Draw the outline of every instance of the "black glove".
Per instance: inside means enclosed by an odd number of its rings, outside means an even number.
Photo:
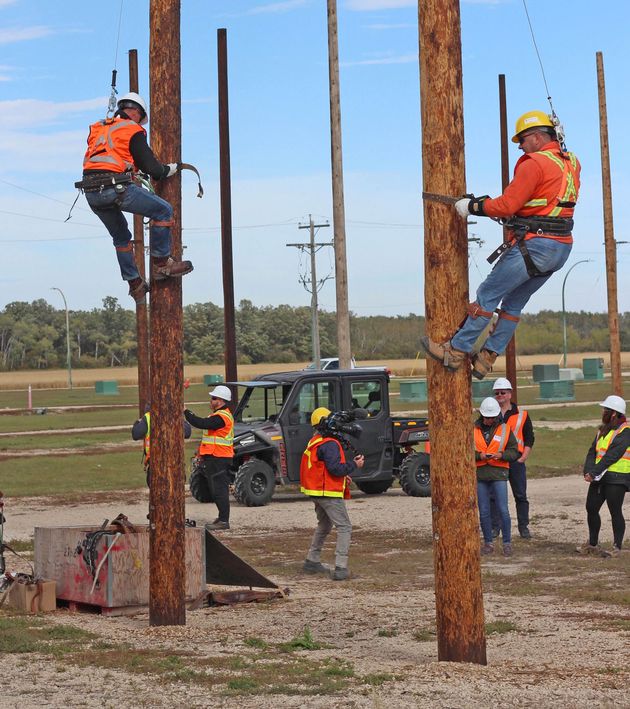
[[[489,198],[489,195],[485,195],[480,197],[475,197],[474,195],[470,195],[470,201],[468,205],[468,209],[470,213],[479,216],[486,216],[483,208],[483,204],[485,200]]]

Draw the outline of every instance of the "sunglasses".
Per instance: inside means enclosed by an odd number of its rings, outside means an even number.
[[[495,395],[504,395],[508,394],[508,391],[498,390],[494,391]]]

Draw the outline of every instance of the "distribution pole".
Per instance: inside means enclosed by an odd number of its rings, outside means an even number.
[[[158,281],[152,279],[150,319],[151,337],[151,465],[152,478],[150,489],[150,590],[149,617],[151,625],[184,625],[186,620],[185,607],[185,562],[184,441],[182,433],[183,389],[183,327],[181,278],[168,278]],[[151,144],[156,154],[165,162],[181,162],[180,5],[180,0],[150,0],[150,89]],[[181,178],[178,174],[157,184],[157,192],[173,206],[172,256],[180,261],[182,252],[181,227]]]
[[[233,267],[231,198],[231,176],[229,130],[228,74],[227,51],[227,37],[226,28],[217,29],[218,81],[219,141],[220,176],[221,239],[222,249],[225,339],[224,345],[226,381],[237,381],[237,374],[235,311]]]
[[[351,365],[350,322],[349,313],[345,223],[341,121],[337,21],[337,0],[327,0],[328,22],[329,83],[330,99],[331,149],[333,212],[336,290],[337,334],[338,355],[340,368],[349,369]]]
[[[603,59],[602,52],[596,52],[596,58],[600,121],[600,133],[604,227],[607,286],[608,316],[611,362],[612,387],[615,394],[623,397],[623,388],[621,366],[619,323],[617,292],[617,263],[616,242],[614,236],[610,166],[607,113]]]
[[[310,239],[308,244],[298,243],[287,244],[287,246],[295,247],[301,250],[309,250],[310,256],[310,281],[302,277],[302,282],[307,291],[311,292],[311,306],[312,352],[313,362],[316,369],[320,369],[321,365],[321,360],[318,311],[318,290],[328,278],[323,279],[319,284],[316,273],[316,252],[321,248],[325,246],[334,246],[334,242],[318,243],[315,242],[315,229],[330,226],[327,222],[320,224],[315,224],[310,214],[309,217],[309,225],[298,225],[299,230],[308,228],[310,233]],[[310,283],[310,289],[306,286]]]
[[[470,371],[466,366],[452,374],[439,363],[427,358],[429,394],[429,420],[438,423],[431,427],[431,457],[433,541],[438,649],[438,660],[487,664],[480,563],[479,523],[476,499],[476,480],[473,447]],[[453,196],[465,194],[464,130],[459,0],[419,0],[420,79],[421,101],[423,189],[425,193]],[[444,342],[456,331],[465,313],[468,300],[467,234],[465,221],[458,216],[452,206],[430,199],[428,194],[424,202],[425,304],[428,335],[435,341]]]
[[[507,124],[506,92],[505,75],[499,74],[499,81],[500,126],[501,146],[501,170],[502,188],[504,191],[510,181],[509,172],[509,148]],[[509,342],[505,352],[506,364],[506,376],[512,386],[512,402],[516,404],[518,400],[517,378],[516,365],[516,348],[515,335],[513,335]],[[504,226],[503,233],[503,238],[505,242],[509,241],[509,235],[508,231]]]
[[[147,300],[145,295],[141,303],[136,303],[136,321],[138,372],[138,404],[139,416],[142,417],[147,409],[150,399],[149,347]],[[134,248],[135,259],[139,273],[142,278],[146,278],[145,267],[145,252],[143,218],[141,215],[134,215],[133,220]],[[132,48],[129,52],[129,85],[130,91],[139,93],[138,64],[137,50]]]

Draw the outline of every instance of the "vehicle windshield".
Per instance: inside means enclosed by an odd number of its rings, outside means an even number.
[[[262,387],[239,387],[239,403],[235,417],[236,421],[244,423],[251,423],[268,421],[276,421],[284,402],[283,388],[280,383],[276,386],[270,387],[266,386]]]

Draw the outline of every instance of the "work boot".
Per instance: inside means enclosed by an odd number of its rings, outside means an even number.
[[[189,273],[193,270],[193,264],[189,261],[176,261],[170,256],[166,257],[158,257],[154,258],[153,271],[153,280],[163,280],[170,277],[181,277]]]
[[[336,566],[334,570],[331,575],[332,580],[338,581],[345,580],[349,578],[349,572],[348,568]]]
[[[479,353],[473,356],[473,364],[472,375],[479,380],[483,379],[491,370],[498,356],[497,353],[483,348]]]
[[[524,539],[531,539],[531,533],[527,525],[519,526],[518,530],[520,537]]]
[[[510,543],[504,543],[503,546],[503,556],[506,557],[511,557],[513,553],[512,548],[512,544]]]
[[[304,573],[313,574],[322,573],[326,574],[330,572],[330,569],[320,562],[316,562],[308,559],[305,559],[302,569]]]
[[[150,290],[149,284],[142,277],[138,277],[128,281],[129,289],[129,295],[134,299],[136,303],[143,303],[146,295]]]
[[[493,554],[494,550],[494,547],[492,543],[484,543],[481,547],[480,551],[481,555],[488,555]]]
[[[229,522],[223,521],[217,518],[211,523],[207,523],[204,528],[208,531],[212,531],[229,530],[230,526]]]
[[[453,372],[459,370],[467,357],[466,353],[452,348],[450,341],[443,343],[436,343],[427,336],[421,337],[421,344],[426,353],[435,360],[443,364],[445,368]]]

